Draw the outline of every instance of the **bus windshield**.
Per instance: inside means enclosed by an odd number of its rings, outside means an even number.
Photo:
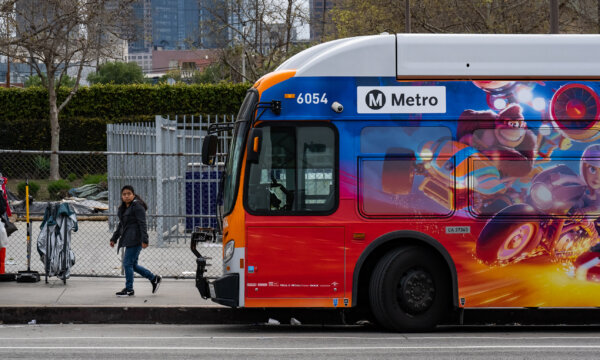
[[[234,129],[233,140],[230,145],[229,154],[225,167],[223,187],[223,197],[224,215],[229,214],[233,209],[235,201],[236,189],[238,188],[239,176],[244,145],[247,132],[258,98],[258,92],[254,89],[250,89],[247,94],[238,114],[237,118],[237,122]]]

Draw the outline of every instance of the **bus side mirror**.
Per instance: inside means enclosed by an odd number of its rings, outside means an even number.
[[[205,165],[215,165],[216,159],[216,153],[217,149],[218,139],[216,135],[206,135],[203,140],[202,151],[201,158],[202,156],[202,163]]]
[[[258,163],[262,142],[262,136],[263,134],[262,129],[258,128],[251,129],[247,149],[247,162]]]

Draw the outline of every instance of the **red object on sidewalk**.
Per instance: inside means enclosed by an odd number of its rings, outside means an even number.
[[[5,274],[5,262],[6,252],[6,248],[2,247],[4,248],[0,248],[0,274]]]
[[[3,177],[2,179],[3,181],[1,182],[2,198],[0,201],[5,201],[6,203],[6,212],[9,217],[12,215],[8,201],[7,196],[6,188],[5,188],[7,180],[7,178]]]

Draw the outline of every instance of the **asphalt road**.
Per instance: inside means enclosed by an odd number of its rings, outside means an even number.
[[[354,326],[336,327],[280,326],[255,325],[251,326],[182,326],[160,325],[26,325],[16,326],[0,325],[0,359],[189,359],[196,358],[219,359],[227,358],[244,359],[372,359],[376,358],[413,359],[597,359],[600,348],[600,327],[571,327],[567,326],[545,327],[447,327],[432,333],[414,334],[385,333],[369,327]]]

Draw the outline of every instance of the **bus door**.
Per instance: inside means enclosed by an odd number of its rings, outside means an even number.
[[[337,186],[338,141],[336,129],[328,123],[308,122],[286,123],[285,122],[263,123],[260,151],[257,161],[249,162],[244,195],[244,203],[248,214],[246,218],[247,234],[246,260],[246,298],[342,298],[344,293],[344,224],[332,222],[330,215],[334,213],[338,205]],[[338,301],[329,299],[328,303]]]

